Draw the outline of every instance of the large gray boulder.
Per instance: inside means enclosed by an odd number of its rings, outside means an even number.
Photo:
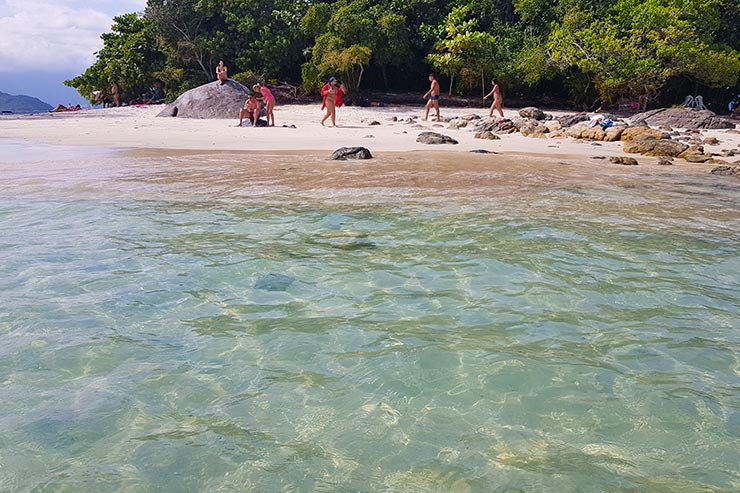
[[[666,108],[653,110],[637,114],[630,118],[633,125],[648,125],[654,127],[663,127],[693,129],[719,129],[734,128],[735,124],[727,118],[719,116],[709,110],[701,110],[679,107],[674,108]]]
[[[235,119],[239,117],[239,111],[243,106],[247,97],[251,92],[248,88],[233,80],[227,80],[222,86],[218,81],[211,82],[187,91],[178,97],[173,103],[168,105],[157,115],[161,117],[175,117],[209,119]]]

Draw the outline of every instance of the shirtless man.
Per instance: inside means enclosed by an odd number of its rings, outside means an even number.
[[[245,116],[252,122],[252,126],[256,128],[259,119],[261,108],[260,102],[255,98],[253,94],[249,94],[246,101],[244,107],[240,111],[239,118],[240,116],[240,121],[238,125],[241,127]]]
[[[502,119],[504,118],[504,114],[502,108],[502,98],[500,88],[495,79],[491,79],[491,83],[493,87],[491,91],[482,98],[485,100],[489,97],[493,96],[493,100],[492,104],[490,108],[489,116],[492,117],[495,109],[498,111]]]
[[[222,85],[228,80],[228,73],[227,75],[228,69],[226,65],[225,67],[223,60],[220,60],[219,63],[216,68],[216,72],[217,78],[220,82],[221,86]]]
[[[426,111],[424,121],[427,121],[430,109],[430,108],[434,107],[436,111],[436,119],[433,121],[441,121],[439,106],[439,102],[440,88],[439,84],[433,73],[428,76],[430,83],[430,89],[424,94],[423,98],[429,98],[429,99],[425,107]]]

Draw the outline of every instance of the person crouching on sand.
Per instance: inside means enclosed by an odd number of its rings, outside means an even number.
[[[440,93],[440,87],[438,82],[433,74],[429,74],[428,78],[430,82],[430,89],[425,93],[423,97],[424,99],[429,98],[428,102],[427,102],[425,107],[426,111],[424,121],[428,121],[429,112],[432,107],[434,107],[436,112],[436,117],[435,121],[441,121],[439,105]]]
[[[260,103],[253,94],[249,94],[246,101],[244,107],[240,111],[239,118],[240,116],[240,121],[238,125],[241,127],[245,116],[249,119],[253,127],[256,127],[260,115],[261,107]]]
[[[500,88],[494,78],[491,81],[492,87],[493,85],[491,92],[484,96],[484,100],[492,96],[493,96],[493,100],[492,104],[490,108],[489,116],[492,117],[495,109],[498,111],[502,119],[504,118],[504,114],[502,108],[502,98]]]
[[[344,84],[340,84],[335,77],[330,77],[328,83],[324,85],[321,91],[323,98],[322,110],[326,109],[327,111],[321,122],[322,127],[327,119],[331,118],[332,127],[336,127],[336,108],[343,105],[342,97],[346,90]]]
[[[275,106],[275,98],[271,91],[268,87],[259,84],[255,84],[252,88],[254,92],[258,94],[257,99],[264,101],[265,105],[267,124],[269,126],[274,126],[275,122],[274,115],[273,111]]]

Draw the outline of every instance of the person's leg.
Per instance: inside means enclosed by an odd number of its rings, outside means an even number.
[[[336,127],[336,106],[333,106],[332,109],[331,113],[331,117],[332,127]]]
[[[504,118],[504,114],[502,108],[502,102],[499,100],[498,100],[494,102],[495,107],[499,113],[502,119]]]
[[[433,103],[431,99],[426,103],[425,108],[425,114],[424,121],[427,121],[428,119],[429,111]]]
[[[240,126],[241,127],[243,123],[243,119],[246,114],[247,114],[247,109],[246,111],[243,107],[240,111],[239,116],[240,120],[238,126]]]
[[[268,125],[270,126],[274,126],[275,124],[274,112],[273,112],[275,104],[275,100],[272,100],[267,102],[267,117]]]
[[[439,102],[438,100],[434,100],[433,103],[434,109],[435,107],[436,117],[436,121],[441,121],[440,113]]]
[[[257,125],[260,114],[260,109],[256,109],[254,110],[253,111],[253,127],[256,127]]]

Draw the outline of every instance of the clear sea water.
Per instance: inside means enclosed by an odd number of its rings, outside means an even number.
[[[153,155],[4,143],[0,152],[0,492],[740,492],[740,180],[670,171],[616,169],[594,178],[525,172],[466,171],[467,185],[445,185],[445,173],[434,175],[430,186],[392,185],[408,155],[369,165],[336,165],[311,156]],[[306,172],[303,184],[253,170],[267,163],[287,175]],[[338,169],[356,183],[330,184]]]

